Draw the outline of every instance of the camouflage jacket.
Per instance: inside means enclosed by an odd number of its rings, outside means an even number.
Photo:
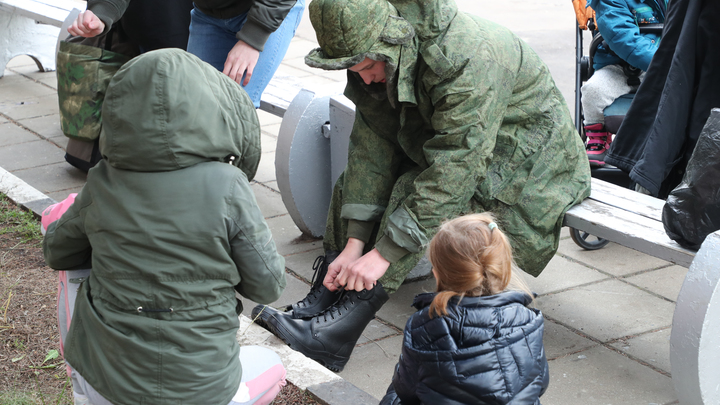
[[[525,204],[522,197],[533,193],[533,187],[556,188],[558,193],[567,193],[569,203],[562,213],[589,194],[590,174],[581,140],[575,130],[566,104],[545,65],[526,43],[501,26],[458,11],[452,0],[442,0],[426,2],[395,0],[393,4],[402,16],[412,24],[416,35],[411,44],[402,46],[396,82],[396,91],[382,92],[364,84],[357,74],[349,71],[345,95],[356,104],[356,117],[352,132],[344,186],[342,217],[350,220],[350,229],[356,229],[358,235],[368,235],[367,229],[382,218],[398,176],[408,170],[420,170],[410,195],[390,217],[375,247],[388,261],[395,262],[409,252],[421,251],[442,221],[467,212],[471,200],[500,202],[510,206]],[[533,223],[547,220],[543,206],[524,206],[522,220],[533,228]],[[557,175],[569,173],[570,184],[558,184]],[[561,218],[551,218],[556,237],[562,222]]]

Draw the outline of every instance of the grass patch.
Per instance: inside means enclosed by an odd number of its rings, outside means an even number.
[[[32,212],[16,208],[9,200],[5,194],[0,193],[0,235],[7,234],[15,234],[23,243],[34,242],[41,243],[42,237],[40,230],[39,222]]]

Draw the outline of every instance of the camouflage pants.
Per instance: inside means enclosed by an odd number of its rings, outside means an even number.
[[[492,198],[484,199],[477,192],[462,213],[448,213],[448,220],[455,215],[488,211],[494,214],[499,227],[510,240],[516,264],[528,274],[537,277],[557,251],[562,223],[565,211],[581,200],[585,195],[576,196],[570,189],[565,190],[566,184],[559,182],[560,187],[546,187],[542,189],[535,189],[531,184],[519,204],[509,205]],[[336,183],[332,196],[324,240],[325,251],[342,251],[347,241],[348,220],[341,218],[343,174]],[[385,228],[388,217],[402,204],[412,190],[412,185],[420,170],[411,170],[400,176],[394,186],[388,206],[380,223],[375,228],[365,249],[369,252],[382,235],[378,231]],[[397,262],[391,264],[386,272],[380,280],[386,290],[391,293],[397,290],[425,253],[424,250],[418,253],[407,255]],[[543,212],[542,219],[530,222],[527,218],[538,218],[537,209]],[[437,229],[433,229],[427,236],[431,238]]]

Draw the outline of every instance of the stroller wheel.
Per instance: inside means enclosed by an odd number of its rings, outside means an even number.
[[[595,250],[600,249],[606,246],[610,241],[606,239],[596,237],[586,232],[578,230],[574,228],[570,228],[570,235],[572,239],[577,245],[586,250]]]

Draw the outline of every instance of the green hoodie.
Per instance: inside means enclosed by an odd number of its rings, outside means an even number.
[[[48,228],[43,244],[47,264],[54,269],[63,270],[92,266],[91,276],[81,285],[66,345],[65,358],[100,394],[115,404],[228,404],[238,388],[241,375],[237,337],[239,305],[234,292],[262,304],[276,300],[285,287],[284,264],[256,202],[248,181],[255,173],[260,157],[260,131],[256,112],[246,93],[234,82],[191,54],[175,49],[164,49],[145,54],[127,62],[111,81],[103,108],[104,126],[99,140],[104,159],[89,172],[87,182],[68,211]],[[233,166],[224,162],[227,156],[236,156]]]

